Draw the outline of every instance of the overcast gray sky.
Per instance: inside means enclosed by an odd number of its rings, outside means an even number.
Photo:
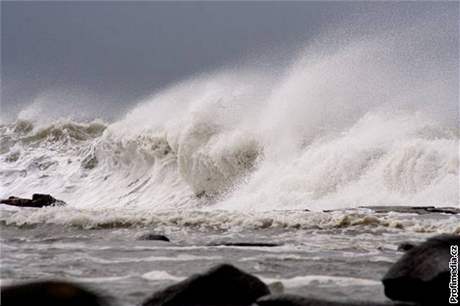
[[[1,1],[2,112],[14,113],[42,92],[55,89],[76,89],[88,92],[115,106],[135,100],[173,82],[198,73],[233,63],[256,54],[271,56],[273,65],[281,62],[301,44],[306,43],[327,28],[334,26],[344,26],[359,19],[367,20],[369,24],[383,20],[388,23],[404,22],[421,14],[436,13],[458,9],[458,3],[423,3],[303,2],[93,2],[7,2]]]

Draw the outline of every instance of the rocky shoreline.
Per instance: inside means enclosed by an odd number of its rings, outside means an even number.
[[[448,302],[458,300],[458,247],[460,243],[460,235],[442,235],[432,237],[417,245],[403,241],[399,249],[405,252],[397,262],[381,277],[388,301],[369,301],[339,300],[332,296],[327,299],[315,297],[306,292],[302,295],[282,294],[282,284],[266,284],[256,277],[234,266],[225,263],[219,264],[204,272],[192,276],[156,292],[139,304],[143,306],[301,306],[358,306],[403,305],[432,306],[453,305]],[[79,305],[93,306],[100,305],[110,305],[112,301],[103,297],[89,289],[76,284],[62,281],[40,281],[13,285],[2,288],[1,293],[2,302],[6,305]],[[154,237],[152,234],[151,239],[160,239],[166,241],[164,236]],[[457,279],[451,277],[456,270]],[[457,292],[452,284],[452,282],[457,285]]]
[[[33,194],[31,199],[17,197],[15,196],[11,196],[6,199],[0,199],[0,204],[19,207],[25,207],[40,208],[50,206],[62,206],[66,203],[57,199],[48,194]]]

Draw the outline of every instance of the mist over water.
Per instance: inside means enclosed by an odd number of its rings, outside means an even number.
[[[135,104],[122,118],[109,123],[97,119],[101,111],[86,107],[93,98],[78,92],[70,95],[77,103],[60,103],[67,93],[46,93],[20,112],[18,121],[1,125],[1,197],[12,195],[27,196],[34,192],[51,193],[76,208],[134,208],[142,210],[185,209],[226,209],[242,211],[343,208],[364,205],[414,205],[459,206],[458,107],[458,36],[458,32],[435,18],[372,33],[345,35],[346,31],[329,32],[307,45],[282,69],[247,63],[200,74],[172,85]]]

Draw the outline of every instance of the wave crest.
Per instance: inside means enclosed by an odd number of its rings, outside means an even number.
[[[112,208],[133,207],[146,210],[211,208],[246,211],[289,209],[305,209],[316,210],[354,207],[362,205],[427,205],[460,206],[459,198],[458,68],[458,58],[439,58],[439,47],[452,44],[451,38],[448,34],[438,35],[437,27],[411,27],[394,33],[383,33],[357,39],[345,39],[339,44],[328,45],[328,38],[316,42],[321,45],[302,51],[297,59],[280,73],[267,68],[237,67],[193,77],[172,86],[142,101],[120,120],[111,124],[62,121],[40,126],[24,121],[0,126],[1,149],[0,196],[28,196],[34,192],[50,193],[78,208]],[[37,103],[45,114],[50,108],[48,100],[52,98],[45,96]]]

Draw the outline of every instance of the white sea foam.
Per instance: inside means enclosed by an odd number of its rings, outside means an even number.
[[[128,279],[134,277],[131,275],[125,275],[121,276],[117,276],[97,277],[69,277],[70,280],[81,283],[98,283],[105,282],[103,283],[116,282],[122,280]]]
[[[341,286],[381,286],[381,281],[368,279],[362,279],[358,278],[337,276],[319,275],[308,275],[304,276],[298,276],[291,278],[286,279],[268,278],[260,278],[266,283],[281,282],[285,287],[289,288],[293,288],[307,286],[316,283],[322,286],[329,286],[334,287]]]
[[[181,281],[185,279],[187,277],[180,277],[174,276],[165,271],[159,271],[155,270],[146,273],[141,276],[143,278],[152,281],[162,281],[166,280],[175,281]]]
[[[32,210],[19,210],[15,212],[1,215],[1,220],[7,224],[20,226],[42,224],[53,224],[73,226],[80,228],[109,228],[146,226],[165,231],[181,229],[204,231],[234,231],[279,229],[284,230],[330,230],[363,229],[367,232],[396,231],[404,230],[408,232],[419,233],[460,233],[460,216],[454,215],[443,215],[432,217],[426,217],[395,213],[387,213],[377,214],[369,210],[322,212],[285,211],[281,210],[258,212],[245,212],[221,210],[178,210],[160,211],[140,209],[81,209],[55,207]],[[69,244],[70,248],[76,244]],[[159,248],[167,248],[165,245]]]
[[[152,256],[136,258],[126,258],[108,259],[93,257],[88,257],[89,260],[97,263],[104,264],[118,264],[122,263],[145,262],[162,262],[166,261],[171,262],[193,261],[204,260],[212,260],[216,261],[223,260],[223,257],[219,256],[199,256],[184,254],[180,254],[176,256],[170,256],[166,257],[162,256]]]

